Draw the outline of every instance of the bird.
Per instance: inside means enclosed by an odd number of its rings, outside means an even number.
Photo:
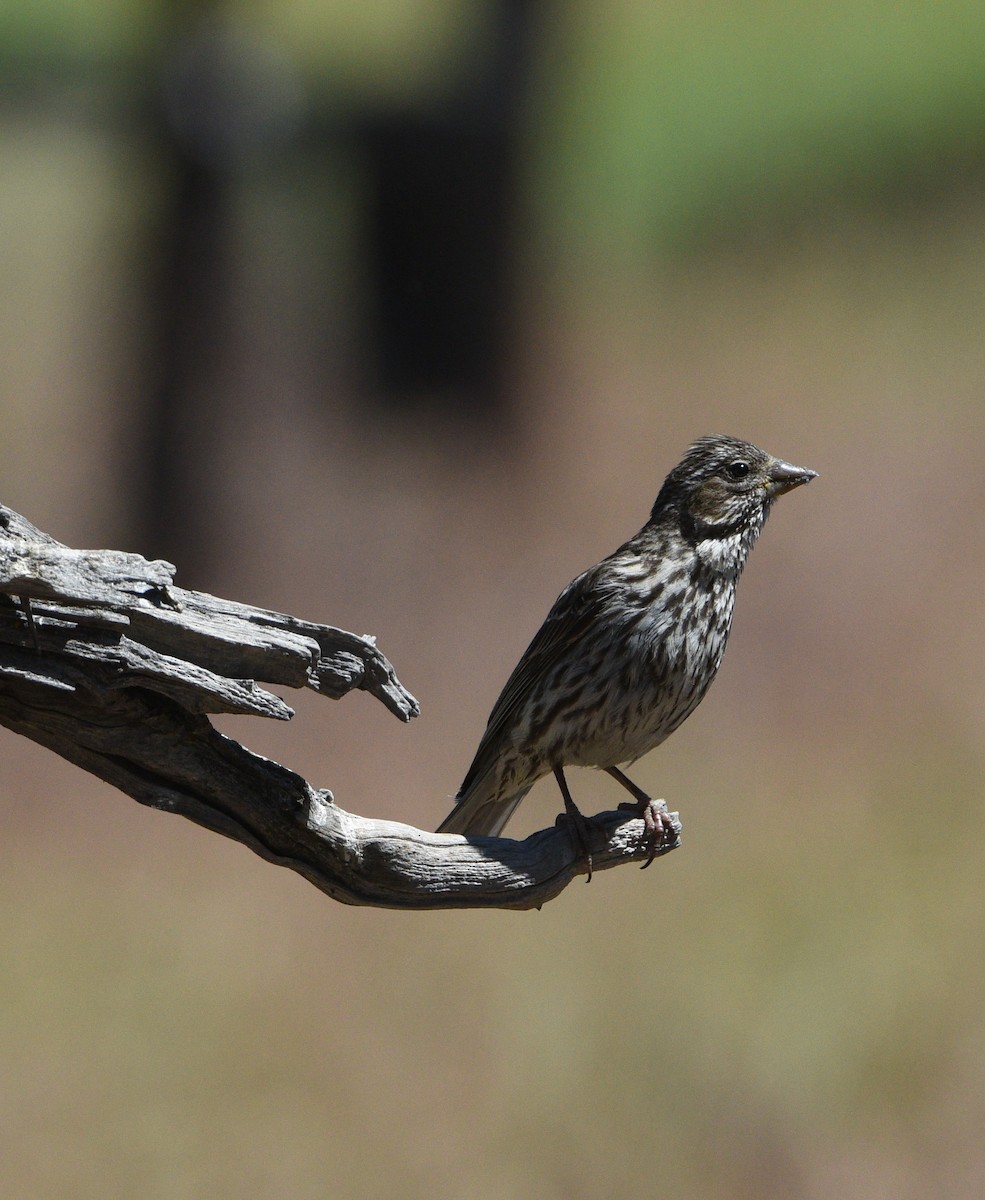
[[[649,865],[672,830],[665,807],[654,801],[621,770],[661,744],[696,709],[719,670],[730,630],[737,582],[776,498],[816,478],[816,471],[794,466],[737,437],[714,435],[697,438],[667,476],[641,531],[565,586],[501,691],[451,811],[437,832],[498,837],[536,780],[553,772],[591,873],[590,832],[571,795],[564,771],[569,766],[600,768],[634,797],[630,805],[644,820]]]

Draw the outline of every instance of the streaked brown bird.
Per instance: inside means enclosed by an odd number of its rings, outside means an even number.
[[[535,781],[552,771],[587,852],[586,822],[572,800],[563,769],[570,765],[602,768],[630,792],[646,824],[651,862],[665,832],[662,810],[620,770],[660,744],[695,710],[717,673],[730,631],[737,579],[777,497],[815,478],[816,472],[791,465],[738,438],[711,435],[697,440],[666,478],[644,527],[612,554],[574,579],[562,592],[495,702],[476,755],[440,832],[498,836]]]

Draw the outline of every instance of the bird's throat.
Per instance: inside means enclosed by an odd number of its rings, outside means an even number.
[[[696,556],[704,567],[716,574],[737,578],[742,571],[751,549],[760,531],[760,526],[747,526],[736,529],[727,527],[706,527],[696,532],[693,544]]]

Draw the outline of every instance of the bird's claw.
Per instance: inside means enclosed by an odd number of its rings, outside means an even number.
[[[644,835],[641,843],[649,852],[646,861],[642,864],[641,869],[646,869],[662,851],[674,843],[677,837],[677,831],[664,802],[647,798],[633,802],[624,802],[618,805],[618,810],[632,812],[644,821]]]
[[[576,848],[585,859],[587,866],[586,882],[591,882],[593,873],[593,864],[592,845],[600,846],[608,841],[605,832],[592,818],[585,817],[573,804],[557,815],[555,826],[568,825]]]

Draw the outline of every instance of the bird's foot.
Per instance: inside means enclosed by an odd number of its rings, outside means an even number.
[[[587,867],[586,882],[591,882],[593,873],[593,845],[600,849],[608,840],[606,833],[593,819],[585,816],[573,803],[569,809],[566,805],[565,811],[559,814],[555,821],[556,826],[567,825],[570,829],[576,848],[585,859]]]
[[[662,851],[675,843],[677,838],[677,831],[663,800],[655,800],[641,793],[639,800],[632,802],[625,802],[618,805],[618,810],[632,812],[643,820],[645,828],[642,843],[648,851],[648,856],[640,869],[646,869]]]
[[[617,807],[622,811],[631,811],[643,819],[645,827],[643,844],[649,852],[648,858],[641,869],[648,867],[662,850],[670,847],[676,843],[677,832],[664,801],[655,801],[617,767],[608,767],[606,772],[634,796],[634,802],[624,802]]]
[[[583,855],[587,864],[587,882],[591,882],[593,871],[592,846],[593,836],[597,844],[601,840],[602,844],[608,841],[605,832],[593,820],[584,816],[573,801],[562,768],[556,766],[554,773],[562,795],[565,811],[558,815],[555,824],[559,825],[565,822],[570,824],[576,847]]]

